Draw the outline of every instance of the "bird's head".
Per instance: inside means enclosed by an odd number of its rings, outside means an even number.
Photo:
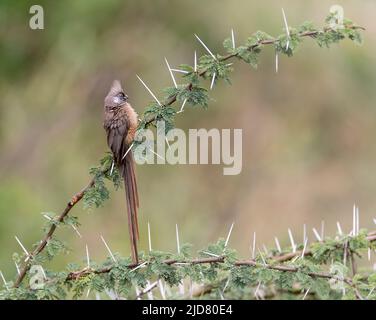
[[[123,89],[119,81],[115,80],[112,85],[104,101],[105,107],[110,108],[115,108],[123,106],[127,101],[129,97],[125,94]]]

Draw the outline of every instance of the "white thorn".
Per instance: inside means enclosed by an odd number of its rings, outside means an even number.
[[[41,265],[41,269],[44,279],[47,280],[47,277],[43,267]]]
[[[91,291],[91,288],[88,288],[86,295],[86,297],[87,299]]]
[[[133,142],[131,145],[127,150],[122,158],[122,160],[125,158],[132,148],[134,144]]]
[[[173,73],[168,62],[167,58],[165,56],[165,61],[167,66],[172,79],[174,84],[175,88],[177,88],[177,84]]]
[[[213,88],[216,77],[216,73],[214,71],[212,78],[210,88],[211,91]]]
[[[275,243],[278,251],[280,254],[282,251],[279,241],[277,237],[273,238],[275,239]]]
[[[305,299],[308,294],[310,290],[310,288],[308,288],[303,297],[302,300],[306,300]]]
[[[302,252],[301,257],[303,260],[305,253],[308,241],[308,239],[306,239],[304,243],[303,251]]]
[[[278,73],[279,65],[278,57],[278,53],[276,50],[275,57],[275,72]]]
[[[368,261],[371,261],[371,248],[368,248]]]
[[[114,256],[112,252],[106,242],[102,235],[101,236],[100,235],[101,239],[105,246],[111,257],[114,262],[118,262],[117,261]]]
[[[325,223],[323,219],[321,222],[321,238],[324,239],[325,237],[324,238]]]
[[[228,233],[225,244],[225,249],[227,246],[231,235],[234,225],[234,224],[233,222]]]
[[[357,207],[357,211],[355,212],[357,212],[356,217],[356,229],[357,235],[359,235],[360,227],[360,220],[359,207]]]
[[[151,235],[150,224],[148,221],[148,236],[149,252],[153,251],[152,250],[151,239]]]
[[[207,254],[207,255],[219,258],[220,256],[216,254],[206,251],[202,251],[202,253]]]
[[[179,235],[178,224],[176,224],[176,235],[177,251],[179,255],[180,253],[180,242]]]
[[[5,286],[8,291],[9,291],[9,288],[6,281],[4,276],[1,270],[0,271],[0,275]]]
[[[286,44],[286,50],[288,50],[289,46],[290,34],[288,25],[285,13],[283,8],[282,7],[282,12],[285,26],[286,32],[288,39],[287,43]]]
[[[163,157],[157,153],[152,149],[149,147],[148,146],[149,151],[150,151],[155,155],[160,158],[160,159],[165,160],[164,157]]]
[[[303,241],[304,243],[307,238],[306,225],[306,224],[304,224],[303,227]]]
[[[173,68],[171,68],[171,72],[172,71],[185,74],[189,74],[189,72],[184,70]]]
[[[366,298],[367,300],[369,298],[375,289],[376,287],[373,287],[370,291]]]
[[[195,36],[198,40],[203,46],[212,57],[216,60],[218,59],[214,56],[214,55],[205,44],[197,35],[198,34],[194,34]]]
[[[264,251],[267,256],[268,254],[268,250],[266,246],[265,245],[264,243],[262,246]]]
[[[258,285],[254,293],[255,297],[258,299],[259,299],[258,294],[259,289],[261,285],[261,280],[258,284]]]
[[[90,267],[90,260],[88,246],[86,243],[86,254],[87,266],[88,270]]]
[[[159,106],[163,106],[162,105],[161,103],[150,89],[141,78],[137,75],[136,75],[139,80],[144,86],[153,98],[155,99]]]
[[[338,220],[337,222],[337,229],[340,236],[344,235],[343,234],[343,232],[340,224]]]
[[[172,148],[171,147],[168,139],[167,138],[166,136],[165,139],[165,140],[168,146],[168,149]]]
[[[294,253],[296,252],[296,245],[294,241],[292,233],[290,228],[288,228],[288,232],[292,248]]]
[[[54,220],[49,216],[47,214],[43,214],[43,217],[50,221]]]
[[[225,290],[226,290],[230,280],[230,277],[228,277],[228,278],[223,289],[223,292],[225,292]]]
[[[164,301],[165,300],[166,300],[165,290],[163,284],[162,280],[160,278],[158,281],[158,285],[161,295]]]
[[[130,270],[130,272],[132,272],[136,270],[145,266],[148,262],[149,261],[146,261],[142,263]]]
[[[18,265],[16,261],[14,262],[15,264],[18,275],[20,275],[20,270]]]
[[[291,263],[293,263],[300,258],[302,257],[299,255],[295,256],[291,261]]]
[[[318,241],[322,241],[321,237],[320,236],[320,235],[315,228],[312,228],[314,234]]]
[[[30,255],[30,254],[26,249],[16,235],[15,238],[18,243],[26,255],[26,257],[25,261],[27,261],[29,259]]]
[[[267,265],[263,255],[259,248],[258,249],[258,250],[264,265],[265,267]]]
[[[187,97],[186,100],[185,98],[182,104],[181,109],[176,113],[180,113],[184,111],[184,107],[187,101]]]
[[[157,284],[157,282],[155,282],[152,284],[151,285],[149,280],[147,280],[147,286],[143,291],[143,292],[147,292],[147,295],[149,300],[153,300],[154,298],[152,291],[152,290]]]
[[[235,43],[235,38],[233,29],[231,29],[232,44],[234,50],[236,48]]]
[[[110,175],[111,177],[114,169],[114,161],[112,161],[112,163],[110,171]]]
[[[77,234],[81,239],[82,237],[82,236],[78,229],[77,228],[77,227],[72,224],[71,226],[73,229]]]
[[[352,235],[355,236],[356,236],[356,206],[354,203],[353,210],[353,222]]]
[[[256,253],[256,233],[255,231],[253,237],[252,252],[252,259],[255,259]]]
[[[198,52],[194,51],[194,72],[197,72],[197,53]]]

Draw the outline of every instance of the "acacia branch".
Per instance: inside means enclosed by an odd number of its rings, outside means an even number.
[[[300,38],[304,38],[307,37],[314,38],[321,33],[326,33],[334,30],[330,28],[324,28],[323,30],[311,31],[304,32],[296,35]],[[252,51],[263,45],[272,45],[279,41],[279,39],[274,38],[272,39],[262,40],[258,40],[257,43],[248,47],[248,51]],[[176,93],[163,103],[161,107],[171,106],[177,99],[178,93]],[[238,57],[240,55],[237,53],[232,53],[227,55],[219,57],[217,60],[220,62],[226,61],[232,58]],[[155,115],[144,121],[144,125],[147,126],[154,122],[156,119]],[[209,70],[205,69],[201,71],[197,71],[197,74],[202,78]],[[185,90],[192,90],[193,83],[187,83]],[[365,30],[364,27],[354,25],[349,28],[354,29],[358,29]]]
[[[233,263],[234,267],[248,266],[250,267],[261,268],[283,272],[295,273],[301,271],[301,269],[297,267],[285,265],[276,265],[260,263],[254,260],[238,260]],[[341,277],[337,275],[325,272],[302,272],[313,278],[334,279],[338,281],[342,281],[354,289],[357,299],[364,300],[351,278],[345,277]],[[204,258],[199,258],[191,260],[177,260],[169,259],[162,262],[169,265],[186,264],[191,265],[204,264],[225,263],[225,257],[221,256],[220,257]],[[99,270],[95,270],[88,268],[79,271],[71,272],[66,279],[66,281],[74,281],[92,274],[102,274],[110,272],[113,268],[113,265]],[[138,298],[151,291],[157,286],[157,281],[146,288],[137,295]],[[136,264],[131,264],[126,267],[131,269],[135,268]],[[137,265],[143,264],[141,262]]]
[[[58,223],[63,221],[68,214],[71,210],[83,197],[87,190],[94,186],[95,182],[95,178],[92,179],[85,188],[80,191],[81,192],[76,193],[68,203],[65,208],[61,213],[56,220],[56,222],[52,224],[49,230],[39,244],[34,250],[34,251],[29,254],[27,261],[25,261],[15,282],[13,287],[17,288],[23,280],[27,273],[30,268],[32,260],[39,254],[43,251],[57,228],[57,222]]]
[[[243,266],[257,267],[284,272],[297,272],[301,270],[297,267],[279,264],[275,265],[271,264],[261,264],[255,260],[251,259],[252,260],[239,260],[234,262],[233,265],[238,267]],[[166,259],[162,262],[169,265],[185,264],[189,265],[206,264],[225,263],[225,256],[218,256],[220,257],[200,258],[189,260]],[[74,281],[92,274],[100,274],[109,273],[115,266],[115,265],[104,268],[95,270],[90,268],[85,268],[81,270],[72,272],[68,274],[66,281]],[[357,290],[353,282],[350,278],[343,278],[329,273],[321,272],[306,272],[306,274],[312,277],[317,278],[334,279],[343,281],[353,288],[359,300],[361,296]],[[293,253],[289,253],[284,255],[271,257],[270,259],[278,263],[285,262],[302,255],[302,251],[298,251]],[[145,261],[138,264],[130,264],[127,266],[130,270],[142,264],[146,265],[150,263],[150,261]],[[371,242],[376,240],[375,232],[370,232],[367,236],[367,240]],[[304,252],[304,256],[308,256],[312,255],[312,251],[308,249]],[[147,291],[143,293],[149,292]]]

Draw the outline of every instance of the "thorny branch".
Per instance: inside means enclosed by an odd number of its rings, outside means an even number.
[[[266,40],[260,40],[254,45],[248,47],[248,51],[252,51],[259,47],[263,45],[271,45],[276,43],[279,39],[268,39]],[[299,38],[309,37],[314,38],[320,33],[324,33],[328,32],[332,30],[331,28],[325,28],[321,31],[311,31],[305,32],[298,34]],[[239,55],[238,53],[233,53],[218,58],[217,60],[220,62],[226,61]],[[169,106],[173,104],[177,99],[177,94],[175,94],[166,101],[162,106]],[[147,126],[155,121],[156,117],[153,116],[145,121],[145,126]],[[205,75],[208,70],[206,69],[199,71],[198,69],[197,74],[201,77]],[[186,87],[187,90],[191,90],[193,85],[192,83],[188,83]],[[358,26],[352,26],[351,29],[358,29],[365,30],[365,28]]]
[[[277,265],[264,263],[260,263],[252,259],[250,260],[238,260],[233,263],[234,267],[245,266],[261,268],[283,272],[291,272],[293,273],[301,271],[298,267],[283,265],[279,263],[291,260],[296,257],[302,256],[309,256],[313,253],[308,248],[305,252],[299,251],[278,256],[271,257],[271,259],[278,263]],[[188,264],[189,265],[203,264],[224,263],[226,258],[223,255],[218,257],[200,258],[189,260],[182,260],[168,259],[162,262],[168,265]],[[313,278],[335,279],[344,282],[354,289],[357,299],[363,300],[362,296],[351,278],[337,276],[337,275],[325,272],[306,272],[307,275]],[[67,276],[66,281],[74,281],[92,274],[98,274],[109,273],[114,267],[113,265],[108,267],[96,270],[89,268],[85,268],[81,270],[72,272]],[[139,293],[138,298],[154,289],[158,283],[154,283]],[[370,232],[367,236],[367,240],[371,242],[376,240],[376,232]],[[146,266],[149,262],[145,261],[138,264],[130,264],[127,266],[130,270],[138,266],[142,265]]]
[[[57,228],[57,224],[52,224],[49,230],[34,251],[29,254],[27,261],[25,261],[15,282],[14,285],[15,288],[18,287],[23,280],[27,273],[30,268],[33,257],[34,258],[43,251],[46,246]],[[82,199],[84,195],[87,190],[94,186],[95,182],[95,178],[93,178],[84,189],[74,195],[68,203],[65,208],[61,213],[56,220],[57,223],[62,222],[69,213],[74,206]]]

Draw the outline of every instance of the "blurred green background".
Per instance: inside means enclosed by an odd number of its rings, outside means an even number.
[[[347,40],[329,50],[320,48],[307,38],[293,58],[280,57],[279,74],[275,73],[273,48],[265,48],[257,71],[242,63],[235,63],[232,87],[221,83],[212,93],[214,100],[207,111],[189,109],[176,119],[176,126],[183,128],[243,128],[243,170],[239,176],[222,176],[222,166],[198,165],[171,166],[167,165],[137,166],[141,204],[140,212],[141,250],[147,250],[147,221],[151,224],[153,249],[175,250],[175,223],[179,225],[181,242],[190,242],[197,249],[226,235],[231,223],[235,223],[230,245],[248,257],[252,234],[256,231],[259,245],[273,246],[276,234],[284,244],[288,243],[287,228],[291,228],[297,240],[302,238],[302,225],[306,223],[312,240],[312,227],[319,228],[322,220],[326,222],[326,233],[335,233],[335,222],[339,220],[346,231],[350,230],[354,202],[360,207],[361,227],[374,228],[372,218],[376,216],[376,146],[374,142],[376,134],[376,23],[374,18],[376,1],[336,1],[344,7],[346,17],[367,28],[364,45],[359,47]],[[89,181],[88,168],[97,163],[107,149],[102,122],[103,99],[113,79],[121,80],[136,110],[141,113],[151,98],[137,80],[136,72],[157,92],[172,83],[164,62],[165,56],[174,67],[181,63],[192,63],[194,50],[205,53],[192,34],[197,33],[213,51],[222,52],[222,42],[234,27],[237,44],[259,28],[273,35],[280,34],[284,26],[280,7],[284,7],[290,25],[296,25],[308,19],[320,27],[333,1],[204,1],[131,1],[105,0],[27,1],[1,0],[0,8],[0,267],[8,279],[14,278],[15,270],[11,257],[12,253],[21,251],[14,238],[16,234],[28,248],[41,238],[44,219],[40,213],[47,211],[59,213],[73,194],[81,189]],[[100,239],[101,233],[115,252],[129,254],[127,223],[123,190],[113,193],[103,208],[86,212],[80,203],[71,213],[80,217],[82,240],[70,229],[58,231],[58,236],[68,243],[72,252],[53,261],[51,267],[60,268],[68,262],[82,262],[87,242],[93,260],[103,259],[107,253]],[[29,7],[36,2],[44,7],[46,29],[33,31],[29,27]]]

